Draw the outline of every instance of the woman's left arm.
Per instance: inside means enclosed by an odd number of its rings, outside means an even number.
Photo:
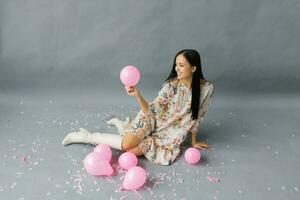
[[[205,142],[202,142],[196,141],[196,135],[197,133],[193,131],[191,131],[191,143],[193,147],[201,149],[211,149],[211,145]]]

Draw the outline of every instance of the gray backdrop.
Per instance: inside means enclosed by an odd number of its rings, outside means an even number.
[[[0,24],[1,32],[0,43],[1,89],[25,87],[29,88],[68,87],[107,89],[114,86],[120,87],[119,74],[123,66],[134,65],[140,69],[142,76],[140,84],[141,89],[147,86],[157,88],[169,73],[176,52],[185,48],[192,48],[198,50],[202,57],[203,70],[206,78],[214,82],[218,87],[219,91],[232,92],[240,91],[245,92],[253,91],[276,92],[288,91],[293,92],[298,91],[300,69],[299,65],[300,61],[299,51],[300,41],[298,36],[300,32],[300,2],[296,0],[229,0],[223,1],[219,0],[171,1],[150,0],[146,1],[134,0],[118,1],[98,1],[65,0],[39,1],[30,0],[22,1],[12,0],[8,1],[2,0],[0,8]]]
[[[134,0],[0,0],[0,199],[34,200],[39,199],[132,199],[140,197],[144,199],[250,199],[299,199],[300,179],[297,175],[300,168],[300,126],[300,98],[299,93],[300,75],[300,0],[292,0]],[[124,120],[126,116],[135,117],[139,107],[134,97],[127,95],[119,78],[120,70],[127,65],[136,65],[142,74],[138,87],[148,102],[153,100],[171,69],[176,52],[186,48],[196,49],[202,55],[203,75],[215,85],[215,94],[198,132],[197,140],[209,142],[213,147],[212,151],[202,151],[200,164],[192,166],[187,164],[183,158],[184,148],[179,158],[172,166],[154,165],[141,156],[138,164],[149,172],[145,186],[136,193],[119,191],[123,172],[118,171],[117,176],[110,179],[89,176],[83,167],[82,159],[93,150],[93,145],[81,144],[62,146],[61,142],[68,133],[83,127],[92,132],[107,132],[118,135],[116,127],[108,127],[105,122],[114,116]],[[117,159],[121,152],[113,149],[113,168],[118,169]],[[213,184],[207,176],[217,177],[221,181]],[[189,147],[188,141],[183,147]]]

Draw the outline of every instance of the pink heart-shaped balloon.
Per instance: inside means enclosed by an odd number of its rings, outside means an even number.
[[[111,147],[109,145],[105,144],[101,144],[97,145],[94,149],[94,153],[95,152],[99,154],[106,160],[109,162],[111,161],[112,155]]]
[[[109,176],[113,174],[113,169],[107,160],[102,158],[102,156],[96,152],[92,152],[86,156],[83,162],[84,162],[84,166],[87,172],[95,176],[107,175]]]

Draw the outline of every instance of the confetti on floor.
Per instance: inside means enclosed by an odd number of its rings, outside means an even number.
[[[207,179],[212,182],[214,183],[218,183],[221,181],[219,179],[211,176],[207,176]]]

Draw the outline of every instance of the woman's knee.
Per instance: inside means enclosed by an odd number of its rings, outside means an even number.
[[[127,133],[123,138],[122,143],[121,145],[122,149],[126,151],[135,147],[139,144],[140,140],[134,135],[130,133]]]
[[[133,153],[137,156],[143,156],[144,154],[140,147],[138,146],[137,146],[133,148],[126,151],[129,152]]]

